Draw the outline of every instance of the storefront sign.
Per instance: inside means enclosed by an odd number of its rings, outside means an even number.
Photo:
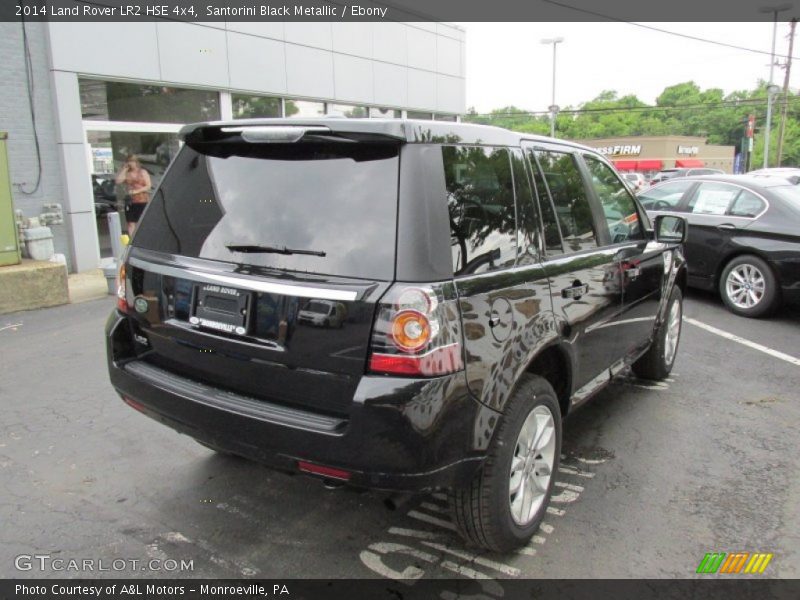
[[[682,155],[689,155],[693,156],[699,153],[699,146],[685,146],[679,145],[677,148],[677,154]]]
[[[617,145],[619,146],[596,147],[595,150],[604,155],[611,156],[639,156],[641,153],[641,145]]]

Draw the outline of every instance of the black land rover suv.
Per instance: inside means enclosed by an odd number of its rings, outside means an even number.
[[[449,490],[455,523],[468,542],[504,552],[527,542],[544,516],[559,465],[562,418],[629,365],[640,377],[661,379],[671,371],[679,340],[686,269],[681,250],[686,223],[678,216],[660,216],[654,227],[609,163],[590,148],[490,127],[418,121],[320,119],[316,120],[259,120],[189,125],[180,132],[185,142],[147,208],[121,268],[118,306],[107,322],[108,362],[112,384],[130,406],[213,449],[250,458],[278,468],[371,488],[408,491]],[[327,321],[307,318],[327,306]]]

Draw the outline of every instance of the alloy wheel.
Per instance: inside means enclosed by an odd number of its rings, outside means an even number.
[[[551,412],[546,406],[537,406],[529,414],[522,426],[516,444],[511,464],[509,480],[509,500],[512,518],[517,525],[526,526],[531,522],[539,510],[546,497],[553,472],[555,457],[556,439],[555,422]]]

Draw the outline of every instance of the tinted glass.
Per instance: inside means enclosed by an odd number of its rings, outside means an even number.
[[[648,210],[677,210],[681,199],[686,191],[694,185],[694,181],[684,180],[678,180],[651,188],[643,192],[638,195],[639,200],[644,208]]]
[[[232,94],[232,110],[234,119],[281,117],[281,98]]]
[[[487,272],[514,264],[516,259],[516,228],[514,192],[509,154],[506,149],[481,147],[447,146],[442,148],[451,230],[453,268],[455,275]]]
[[[134,245],[153,250],[226,262],[297,271],[368,278],[389,279],[393,278],[399,157],[397,147],[392,145],[298,143],[290,145],[272,144],[206,144],[182,149],[144,215],[134,239]],[[242,253],[229,250],[228,245],[251,245],[314,251],[325,255],[261,253]]]
[[[536,154],[553,201],[565,247],[570,253],[597,247],[597,242],[590,202],[586,194],[581,176],[574,158],[571,154],[552,151],[537,150]]]
[[[88,120],[149,122],[170,123],[185,123],[220,119],[219,93],[210,91],[148,85],[80,79],[79,84],[82,118]]]
[[[368,115],[368,111],[367,107],[342,104],[327,104],[327,115],[342,116],[348,118],[366,118]]]
[[[612,243],[619,243],[631,240],[639,240],[643,238],[637,209],[635,203],[628,190],[609,166],[589,155],[584,156],[592,178],[592,184],[601,203]]]
[[[525,166],[521,150],[512,148],[511,158],[517,205],[518,233],[518,264],[532,264],[541,262],[540,227],[531,185]]]
[[[374,118],[402,118],[402,111],[394,109],[381,108],[373,107],[369,107],[369,117]]]
[[[547,255],[552,255],[563,254],[564,251],[560,231],[553,207],[549,195],[547,186],[540,169],[533,151],[528,150],[529,165],[533,174],[534,190],[538,201],[537,205],[541,213],[544,235],[545,247]]]
[[[729,214],[733,216],[747,217],[752,218],[760,214],[766,206],[765,202],[760,198],[747,190],[741,190],[730,209]]]
[[[741,188],[722,183],[712,183],[701,183],[693,195],[688,205],[688,211],[695,214],[718,215],[725,215],[734,200],[741,190]]]
[[[321,117],[325,115],[325,102],[318,102],[298,100],[285,100],[285,117],[291,117],[306,118]]]

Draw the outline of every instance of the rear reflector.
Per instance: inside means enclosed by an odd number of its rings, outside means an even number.
[[[418,356],[393,354],[373,353],[370,358],[369,368],[371,372],[387,374],[433,376],[446,374],[461,370],[463,366],[459,344],[452,344],[447,346],[436,348],[426,354]]]
[[[324,476],[325,477],[348,481],[351,477],[351,473],[343,470],[316,464],[310,463],[303,461],[298,461],[297,465],[299,470],[305,472]]]
[[[145,407],[141,404],[134,400],[128,397],[123,395],[122,398],[124,402],[136,410],[140,412],[145,412]]]

